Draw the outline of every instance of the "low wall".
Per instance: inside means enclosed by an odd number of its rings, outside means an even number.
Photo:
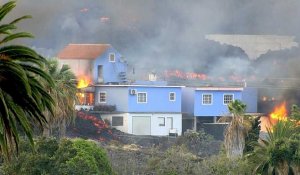
[[[222,140],[223,142],[224,138],[224,132],[228,124],[229,123],[203,123],[203,128],[206,133],[211,135],[217,140]]]

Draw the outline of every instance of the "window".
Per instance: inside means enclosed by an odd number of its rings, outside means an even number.
[[[106,103],[106,92],[100,92],[99,97],[99,102],[102,103]]]
[[[112,116],[112,126],[123,126],[123,117],[121,116]]]
[[[176,97],[175,92],[170,92],[169,95],[169,101],[175,101]]]
[[[137,102],[140,103],[147,103],[147,93],[143,92],[139,92],[137,96]]]
[[[163,117],[158,117],[158,122],[159,126],[165,126],[165,118]]]
[[[234,100],[233,94],[224,94],[223,99],[223,104],[226,105],[230,103]]]
[[[109,56],[109,62],[115,62],[115,54],[114,53],[110,53]]]
[[[205,105],[211,105],[212,103],[212,94],[202,94],[202,104]]]

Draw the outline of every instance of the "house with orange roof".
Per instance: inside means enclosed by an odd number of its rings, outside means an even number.
[[[127,63],[121,54],[109,44],[69,44],[58,53],[58,57],[61,64],[68,64],[77,77],[79,81],[82,79],[89,82],[86,84],[119,84],[126,83],[127,79],[126,77],[127,67]]]
[[[181,86],[167,86],[161,82],[152,81],[151,83],[143,81],[137,81],[135,85],[128,82],[127,75],[127,62],[123,59],[122,55],[109,44],[69,44],[59,52],[58,56],[60,63],[69,65],[78,78],[79,91],[78,96],[80,103],[74,107],[78,110],[84,109],[92,111],[100,114],[102,119],[106,119],[110,121],[112,127],[124,132],[137,135],[158,135],[162,136],[169,135],[171,131],[174,135],[181,135],[182,118],[181,109]]]

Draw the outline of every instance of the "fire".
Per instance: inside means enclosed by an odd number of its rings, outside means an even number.
[[[208,74],[193,72],[185,72],[175,69],[177,70],[166,70],[164,73],[164,77],[169,78],[175,77],[178,78],[188,80],[195,80],[212,81],[220,81],[224,82],[225,81],[242,82],[245,78],[241,76],[234,74],[231,75],[226,78],[222,77],[212,76],[206,75]],[[255,80],[255,77],[251,76],[253,77],[248,78],[251,80]]]
[[[164,71],[166,72],[164,73],[167,78],[171,77],[175,77],[183,79],[195,79],[206,80],[210,78],[205,74],[201,73],[187,72],[183,72],[179,70],[166,70],[168,71]]]
[[[86,77],[80,77],[78,81],[77,88],[83,88],[87,87],[90,83],[90,80]]]
[[[288,114],[286,106],[286,102],[285,101],[283,102],[277,106],[276,105],[273,111],[269,116],[270,116],[270,119],[272,123],[275,123],[280,120],[286,121],[287,119],[287,114]]]

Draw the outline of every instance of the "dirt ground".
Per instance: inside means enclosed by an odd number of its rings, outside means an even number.
[[[182,136],[176,137],[166,136],[162,137],[158,136],[138,136],[125,133],[115,129],[111,129],[104,121],[94,116],[87,113],[82,113],[82,115],[76,119],[76,125],[70,126],[67,130],[67,136],[71,138],[78,137],[86,139],[91,139],[96,141],[106,150],[112,166],[115,172],[120,175],[145,174],[155,174],[155,163],[168,158],[168,152],[176,151],[182,151],[182,153],[190,156],[198,161],[210,156],[218,154],[220,151],[222,141],[214,140],[212,136],[206,134],[202,131],[198,132],[191,131],[186,133]],[[179,158],[178,162],[174,162],[171,164],[181,164],[181,160]],[[171,159],[176,159],[176,152],[175,153],[175,157]],[[181,149],[182,146],[185,149]],[[172,148],[176,147],[176,149]]]
[[[187,148],[186,152],[188,152],[192,155],[197,159],[201,160],[209,156],[218,154],[220,150],[222,141],[217,141],[211,138],[205,138],[197,140],[194,140],[185,136],[175,137],[171,137],[141,136],[136,136],[124,134],[125,135],[118,135],[119,140],[113,140],[102,145],[107,151],[109,157],[113,168],[117,173],[121,175],[142,174],[156,174],[151,165],[151,161],[157,159],[165,159],[165,153],[171,148],[175,146],[179,146],[183,145]]]

